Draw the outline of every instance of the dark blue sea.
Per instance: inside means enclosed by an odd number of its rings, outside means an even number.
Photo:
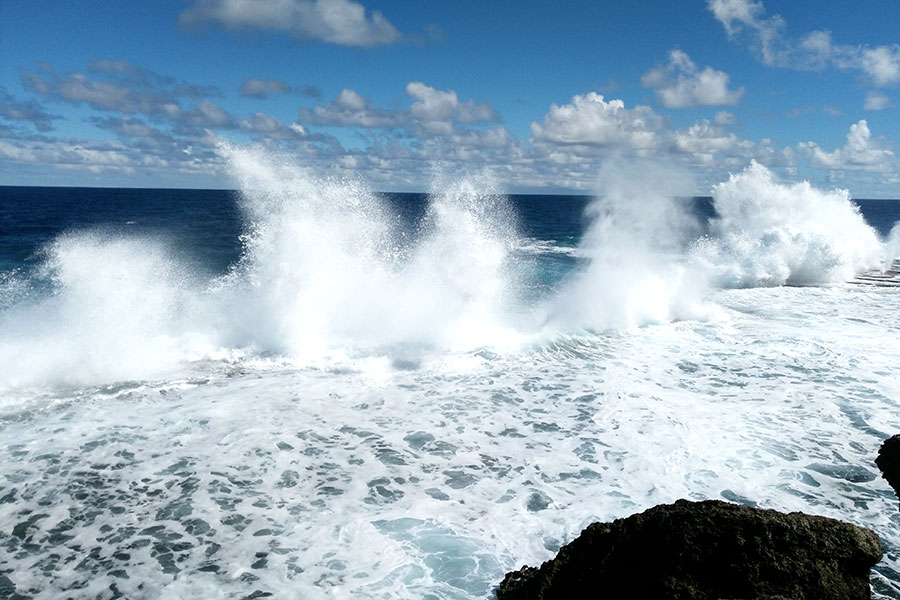
[[[834,517],[876,530],[887,552],[872,576],[873,598],[900,598],[900,526],[895,497],[872,462],[882,441],[900,430],[900,287],[859,285],[859,274],[885,272],[900,254],[900,201],[852,199],[844,192],[779,183],[759,164],[714,187],[710,197],[676,198],[641,185],[610,185],[601,196],[498,195],[467,179],[430,194],[381,194],[358,186],[244,164],[240,190],[192,190],[0,187],[0,598],[490,598],[505,572],[545,561],[591,521],[616,519],[677,498],[720,500]]]

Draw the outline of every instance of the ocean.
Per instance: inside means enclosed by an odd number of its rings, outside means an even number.
[[[624,170],[600,182],[597,196],[504,196],[484,174],[441,181],[430,194],[378,194],[353,181],[322,180],[268,155],[237,150],[232,158],[237,191],[0,187],[0,596],[11,598],[380,598],[451,599],[490,598],[506,571],[544,562],[592,521],[620,518],[675,499],[722,499],[746,505],[835,517],[875,530],[886,549],[871,578],[874,599],[900,598],[900,514],[897,499],[872,463],[882,441],[900,430],[900,288],[850,283],[861,271],[885,269],[900,253],[900,200],[851,200],[846,192],[780,182],[756,163],[697,198],[672,196],[664,178]]]

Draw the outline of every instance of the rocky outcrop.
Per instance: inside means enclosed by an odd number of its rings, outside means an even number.
[[[750,508],[718,501],[692,502],[681,500],[673,504],[654,507],[642,513],[608,523],[592,523],[574,541],[561,548],[557,556],[539,568],[527,567],[507,574],[496,594],[499,600],[542,599],[615,598],[691,599],[818,600],[869,600],[869,571],[883,555],[878,537],[869,530],[829,518]]]
[[[900,498],[900,433],[888,439],[883,443],[875,460],[876,464],[882,472],[884,478],[894,490],[896,495]]]

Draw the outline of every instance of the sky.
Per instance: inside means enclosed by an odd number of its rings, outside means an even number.
[[[508,193],[591,193],[608,161],[645,161],[670,164],[691,173],[698,195],[757,160],[785,180],[807,180],[819,187],[847,189],[858,198],[900,198],[900,4],[895,0],[797,2],[793,0],[616,0],[463,0],[423,2],[419,0],[0,0],[0,185],[41,185],[213,188],[235,188],[222,145],[258,146],[324,178],[360,181],[377,191],[429,191],[436,178],[486,172]]]

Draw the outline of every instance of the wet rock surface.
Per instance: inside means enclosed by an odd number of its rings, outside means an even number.
[[[682,499],[670,505],[662,505],[611,523],[592,523],[574,541],[560,549],[558,555],[538,568],[528,567],[507,574],[497,591],[498,600],[617,597],[671,599],[728,599],[855,600],[870,599],[869,570],[882,556],[882,547],[876,535],[869,530],[829,518],[751,508],[719,501],[690,502]]]
[[[900,497],[900,433],[888,439],[882,444],[875,462],[882,472],[884,478],[894,490],[899,499]]]

